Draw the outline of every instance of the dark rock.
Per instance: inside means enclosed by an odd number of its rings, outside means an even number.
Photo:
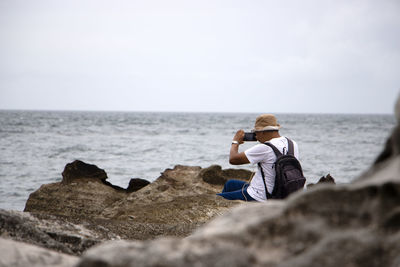
[[[82,179],[86,179],[98,180],[102,182],[103,184],[121,192],[132,192],[130,191],[118,186],[112,184],[105,180],[108,178],[107,174],[104,170],[99,168],[95,165],[86,163],[79,160],[75,160],[75,161],[66,165],[62,174],[63,178],[61,183],[69,184],[78,180]]]
[[[63,177],[62,182],[67,184],[72,182],[77,179],[82,179],[82,178],[86,179],[88,178],[101,180],[105,180],[107,179],[107,175],[105,171],[104,170],[99,168],[95,165],[85,163],[79,160],[75,160],[75,161],[66,165],[64,171],[63,170],[62,175]]]
[[[129,184],[127,189],[126,189],[129,193],[137,191],[141,189],[151,183],[147,180],[138,178],[134,178],[130,180]]]
[[[209,167],[204,169],[200,172],[200,176],[201,176],[203,181],[210,184],[217,185],[223,185],[227,180],[227,178],[223,176],[221,166],[217,165],[213,165]]]
[[[110,182],[103,180],[102,179],[103,184],[107,186],[109,186],[114,189],[118,191],[125,192],[127,192],[127,190],[119,186],[111,184]]]
[[[217,165],[213,165],[209,167],[202,169],[199,175],[204,182],[214,185],[224,185],[226,181],[230,179],[249,180],[252,174],[250,171],[242,169],[230,169],[222,170],[221,166]]]
[[[307,185],[307,188],[311,188],[313,186],[320,184],[336,184],[334,178],[329,174],[325,175],[327,176],[322,176],[316,184],[311,183]]]
[[[324,177],[321,177],[319,181],[317,182],[320,183],[330,183],[335,184],[335,181],[333,177],[329,174]]]

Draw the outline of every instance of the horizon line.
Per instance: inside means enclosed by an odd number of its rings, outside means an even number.
[[[240,113],[245,114],[262,114],[266,113],[277,114],[294,114],[305,115],[309,114],[322,115],[394,115],[394,110],[392,113],[380,112],[373,113],[369,112],[364,113],[358,112],[335,112],[337,113],[331,112],[314,112],[310,111],[306,112],[269,112],[247,111],[186,111],[188,110],[181,111],[175,110],[177,111],[161,110],[111,110],[103,109],[105,110],[93,109],[89,110],[81,109],[26,109],[14,108],[8,109],[0,108],[0,111],[25,111],[32,112],[30,111],[37,112],[101,112],[132,113],[199,113],[208,114],[206,113],[236,114]]]

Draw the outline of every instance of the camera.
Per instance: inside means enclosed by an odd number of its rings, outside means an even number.
[[[257,141],[255,133],[249,132],[245,132],[244,138],[243,141]]]

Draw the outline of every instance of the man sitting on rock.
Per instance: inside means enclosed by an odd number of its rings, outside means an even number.
[[[268,142],[275,146],[282,154],[286,154],[289,146],[287,138],[280,136],[279,132],[280,126],[277,122],[276,117],[270,114],[263,114],[256,119],[255,126],[253,130],[259,143],[243,152],[239,153],[239,145],[243,143],[245,132],[242,130],[238,130],[234,137],[231,145],[229,163],[235,165],[250,164],[259,164],[263,171],[265,178],[265,186],[260,168],[258,168],[253,178],[249,183],[239,180],[230,180],[225,183],[222,193],[218,194],[223,197],[230,200],[259,201],[265,201],[267,198],[265,190],[266,185],[269,194],[272,194],[275,183],[275,173],[274,164],[277,158],[272,148],[262,143]],[[294,156],[298,159],[299,154],[298,149],[298,145],[293,140]]]

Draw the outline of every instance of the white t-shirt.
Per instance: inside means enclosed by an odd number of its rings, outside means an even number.
[[[276,173],[274,168],[274,164],[277,159],[274,152],[271,147],[264,144],[258,144],[244,151],[245,154],[251,164],[258,164],[260,161],[264,173],[268,192],[272,193],[274,186]],[[262,176],[259,167],[257,170],[247,189],[248,194],[254,199],[258,201],[265,201],[266,199],[265,189]],[[269,142],[279,149],[280,153],[287,154],[288,148],[288,142],[286,138],[282,136],[283,137],[275,138],[271,139]],[[294,156],[299,160],[299,154],[298,147],[297,143],[292,140],[294,147]]]

